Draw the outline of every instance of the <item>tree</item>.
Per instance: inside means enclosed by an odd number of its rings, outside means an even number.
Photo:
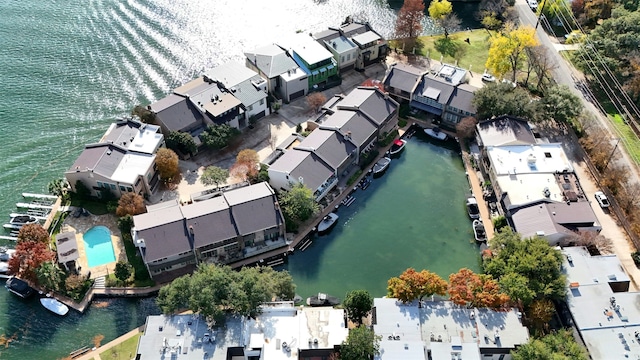
[[[367,290],[354,290],[347,293],[344,300],[343,305],[347,313],[349,320],[357,324],[358,326],[362,324],[362,318],[366,316],[371,310],[373,305],[373,299]]]
[[[453,303],[461,306],[474,307],[504,308],[510,300],[509,296],[501,292],[498,284],[490,275],[476,274],[466,268],[462,268],[456,273],[450,275],[448,292]]]
[[[560,251],[550,246],[546,240],[538,237],[523,239],[509,228],[505,228],[494,236],[489,243],[493,256],[484,259],[483,266],[485,273],[498,280],[502,286],[503,291],[516,301],[521,302],[526,308],[533,300],[545,298],[561,300],[565,294],[566,277],[561,273],[562,256]]]
[[[432,0],[428,8],[428,12],[430,17],[439,25],[444,28],[445,37],[449,37],[448,36],[447,26],[443,25],[453,26],[455,21],[452,21],[452,17],[453,18],[457,19],[457,25],[454,26],[460,25],[460,20],[454,15],[452,15],[452,4],[447,0]]]
[[[583,108],[582,103],[578,97],[572,93],[568,87],[564,85],[550,87],[545,93],[544,97],[540,101],[540,109],[545,119],[554,119],[556,122],[564,124],[572,124],[582,112]]]
[[[389,279],[388,283],[387,292],[388,296],[396,298],[405,303],[415,300],[422,301],[423,297],[428,297],[436,294],[441,296],[446,294],[447,286],[446,281],[436,274],[426,270],[418,272],[412,268],[408,268],[398,277]]]
[[[559,360],[563,359],[580,360],[586,360],[589,358],[586,352],[580,345],[576,343],[574,338],[571,332],[567,330],[560,330],[560,331],[550,334],[538,339],[531,339],[528,343],[521,345],[518,349],[510,352],[514,360]]]
[[[539,90],[544,90],[547,88],[547,84],[550,84],[553,80],[552,71],[558,66],[550,55],[548,49],[544,46],[540,46],[529,47],[525,48],[525,52],[528,66],[527,69],[527,76],[524,84],[525,88],[528,84],[530,73],[533,72],[536,74],[537,80],[536,88]]]
[[[325,96],[320,92],[315,92],[310,94],[309,94],[306,99],[307,104],[310,110],[314,112],[318,112],[321,107],[321,106],[325,104],[327,100]]]
[[[478,10],[476,17],[488,30],[497,30],[501,28],[503,23],[508,20],[507,16],[508,14],[507,10],[510,5],[504,0],[481,0],[478,6]]]
[[[50,241],[50,237],[48,232],[41,225],[37,223],[27,224],[22,226],[19,231],[17,237],[17,242],[30,241],[47,244],[48,245]]]
[[[279,203],[288,226],[296,226],[300,223],[305,221],[318,212],[320,209],[314,198],[312,190],[308,188],[302,183],[295,183],[289,191],[284,191],[279,193]]]
[[[83,200],[88,199],[91,195],[91,191],[81,180],[77,180],[75,184],[74,189],[75,189],[75,193],[78,199]]]
[[[459,139],[473,139],[475,135],[476,126],[478,122],[476,118],[470,116],[462,119],[456,125],[456,133]]]
[[[122,261],[118,261],[115,266],[114,273],[115,277],[119,280],[125,283],[131,277],[132,273],[132,266],[127,262]]]
[[[535,32],[533,28],[527,26],[519,28],[515,28],[508,26],[503,33],[498,34],[491,39],[486,67],[499,77],[511,72],[511,81],[516,82],[516,78],[517,72],[523,64],[525,59],[525,49],[528,47],[538,46],[538,42],[535,36]]]
[[[292,299],[295,294],[295,286],[290,275],[285,271],[278,272],[269,267],[246,267],[236,271],[227,266],[218,266],[210,264],[201,264],[193,274],[180,277],[176,279],[171,283],[161,288],[157,300],[157,304],[165,314],[173,313],[177,310],[186,308],[202,315],[206,318],[215,322],[222,321],[224,317],[224,310],[244,316],[256,316],[259,311],[259,306],[262,302],[271,301],[275,299],[288,300]]]
[[[540,332],[548,328],[549,322],[551,321],[552,317],[555,312],[555,308],[553,302],[547,299],[540,299],[532,302],[526,311],[528,319],[530,320],[536,330]]]
[[[340,350],[340,360],[359,360],[370,359],[374,356],[379,354],[380,346],[379,342],[383,338],[375,334],[372,329],[370,329],[364,326],[360,326],[350,330],[347,339],[342,344]]]
[[[36,278],[39,284],[47,291],[51,290],[54,291],[58,291],[60,287],[64,273],[53,261],[44,261],[40,266],[36,268],[35,272]]]
[[[269,180],[268,170],[268,166],[264,164],[260,164],[260,170],[254,176],[250,175],[249,174],[248,179],[250,183],[255,184],[261,182],[268,182]]]
[[[128,215],[136,215],[146,213],[146,208],[143,197],[141,195],[131,192],[129,192],[122,195],[118,201],[118,206],[116,210],[116,215],[120,217]]]
[[[155,114],[145,107],[140,105],[136,105],[133,110],[131,114],[139,117],[142,122],[147,123],[151,123],[149,124],[155,123]]]
[[[160,148],[157,152],[155,161],[159,174],[160,178],[165,180],[171,182],[174,177],[179,174],[179,159],[177,154],[172,150],[168,148]]]
[[[231,167],[230,174],[234,177],[239,178],[245,180],[251,177],[256,176],[258,171],[259,157],[258,153],[254,150],[250,149],[244,149],[239,152],[236,158],[236,163]]]
[[[221,124],[219,125],[211,125],[202,133],[201,138],[204,144],[209,147],[216,149],[221,149],[227,146],[233,138],[240,134],[239,130],[227,124]]]
[[[258,152],[252,149],[245,149],[240,151],[236,157],[236,163],[245,164],[246,164],[253,168],[256,168],[259,162],[259,157]]]
[[[600,254],[614,254],[614,249],[613,244],[611,240],[600,233],[595,231],[578,231],[574,236],[573,240],[577,246],[583,246],[589,249],[589,251],[594,251]],[[636,191],[640,190],[639,184],[635,183],[632,184],[636,186]]]
[[[422,20],[424,17],[424,13],[425,5],[423,0],[405,0],[401,8],[398,13],[395,29],[396,38],[403,38],[414,39],[422,33]]]
[[[68,184],[65,179],[54,179],[48,183],[48,192],[53,195],[60,197],[63,197],[66,193],[68,188]]]
[[[229,175],[229,171],[216,166],[208,166],[203,172],[200,178],[201,183],[208,186],[215,184],[217,188],[222,183],[226,182]]]
[[[167,147],[173,150],[181,152],[184,154],[195,154],[197,151],[197,146],[192,136],[188,133],[176,131],[171,131],[167,137],[166,142]]]
[[[55,259],[55,253],[49,249],[49,247],[47,243],[37,241],[25,240],[17,243],[14,253],[9,260],[8,267],[9,273],[10,273],[20,278],[34,283],[38,282],[36,271],[44,262],[53,262]]]
[[[510,85],[505,83],[494,83],[486,85],[475,92],[472,102],[476,106],[478,119],[488,119],[494,116],[499,116],[507,114],[512,116],[535,120],[537,108],[536,107],[536,102],[532,102],[530,97],[527,91],[519,87],[514,88]]]

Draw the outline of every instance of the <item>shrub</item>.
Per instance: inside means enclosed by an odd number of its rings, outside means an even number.
[[[640,267],[640,252],[638,251],[631,253],[631,256],[634,262],[637,267]]]

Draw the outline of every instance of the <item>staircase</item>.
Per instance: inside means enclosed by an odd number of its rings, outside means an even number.
[[[104,289],[105,287],[105,278],[103,275],[102,277],[98,277],[94,279],[94,288],[97,289]]]

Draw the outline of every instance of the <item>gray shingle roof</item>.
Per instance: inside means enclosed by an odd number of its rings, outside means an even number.
[[[312,36],[315,40],[321,43],[325,41],[333,40],[334,39],[340,37],[340,33],[336,30],[332,29],[328,29],[314,34]]]
[[[474,93],[479,89],[467,84],[462,84],[455,87],[451,97],[448,105],[461,110],[466,111],[472,114],[476,114],[476,108],[472,102],[474,97]]]
[[[192,106],[189,100],[181,96],[173,94],[171,94],[166,97],[153,104],[150,105],[151,109],[156,115],[160,122],[166,126],[169,131],[179,131],[193,126],[202,122],[203,117],[201,113]]]
[[[222,195],[214,198],[183,206],[182,211],[189,229],[193,228],[194,240],[194,247],[197,248],[236,237],[237,233],[228,204]]]
[[[273,43],[272,45],[266,46],[244,53],[248,60],[252,63],[269,78],[273,78],[294,69],[298,68],[298,66],[295,62],[283,49]]]
[[[418,84],[422,77],[426,72],[426,70],[414,67],[406,64],[399,63],[391,66],[390,70],[383,80],[384,85],[412,93]]]
[[[350,141],[345,140],[343,136],[336,132],[327,130],[316,129],[297,146],[296,149],[311,151],[315,153],[330,166],[335,169],[341,166],[344,162],[356,148]]]
[[[368,116],[379,126],[393,113],[397,110],[398,105],[394,100],[389,98],[376,88],[359,87],[352,90],[349,94],[336,104],[337,108],[344,107],[356,107]]]
[[[279,226],[282,222],[279,213],[275,208],[276,199],[273,191],[265,182],[226,192],[223,195],[231,207],[231,212],[233,215],[238,232],[241,236],[253,233],[257,231]]]
[[[449,103],[451,96],[454,91],[454,86],[451,85],[437,79],[430,75],[424,77],[422,82],[420,84],[416,89],[415,94],[422,94],[430,88],[435,89],[440,91],[439,95],[437,99],[438,103],[445,105]]]
[[[127,150],[113,144],[103,143],[86,145],[84,150],[78,157],[72,166],[68,171],[74,171],[78,170],[83,171],[90,170],[105,177],[110,177],[115,171],[125,155]]]
[[[483,145],[488,146],[521,145],[535,144],[536,140],[526,120],[505,116],[480,122],[477,126],[478,132]]]
[[[541,201],[511,210],[513,223],[516,231],[526,237],[535,236],[537,232],[542,231],[546,236],[558,233],[569,235],[573,234],[573,231],[580,227],[591,227],[597,221],[589,202],[572,202],[568,205],[563,202]]]
[[[316,155],[311,152],[292,149],[287,151],[270,166],[271,169],[285,173],[288,173],[290,177],[296,181],[301,178],[303,179],[303,184],[314,191],[327,180],[333,174],[333,170]]]
[[[266,99],[267,95],[265,91],[259,89],[254,86],[254,82],[256,83],[260,83],[264,81],[259,75],[255,75],[255,76],[248,80],[240,83],[234,87],[235,91],[232,91],[233,95],[239,100],[246,106],[249,106],[263,99]]]
[[[144,239],[146,247],[145,252],[145,258],[147,262],[158,260],[166,257],[179,254],[191,250],[191,245],[189,242],[187,230],[184,224],[184,220],[179,206],[173,206],[151,212],[134,216],[134,227],[137,232],[137,238]]]
[[[338,110],[321,123],[321,128],[332,128],[340,130],[344,134],[349,134],[352,140],[357,146],[361,147],[371,136],[377,132],[378,128],[364,115],[360,111],[342,110]]]
[[[340,28],[344,35],[344,36],[348,37],[352,37],[355,35],[361,34],[371,30],[369,26],[366,24],[354,22],[350,22],[352,23],[343,24]]]
[[[324,41],[324,46],[333,48],[336,52],[341,53],[356,48],[356,44],[355,44],[344,36],[339,36],[341,37],[332,38],[334,39]]]

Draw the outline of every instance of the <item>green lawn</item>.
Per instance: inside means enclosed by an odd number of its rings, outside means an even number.
[[[458,66],[467,69],[471,66],[471,71],[476,72],[483,72],[485,68],[485,64],[488,57],[489,43],[490,33],[485,29],[474,29],[476,30],[466,31],[450,34],[446,41],[444,35],[428,36],[419,37],[420,50],[420,54],[436,60],[440,60],[442,56],[443,62],[454,64],[458,59]],[[446,54],[444,55],[436,49],[444,50]],[[468,37],[469,43],[465,42]],[[450,54],[457,54],[455,57]]]
[[[640,163],[640,143],[637,137],[629,125],[625,124],[624,120],[620,115],[616,113],[617,114],[610,114],[607,116],[617,130],[618,134],[623,138],[623,145],[627,152],[630,156],[636,163]]]
[[[109,360],[113,359],[118,360],[129,360],[133,359],[136,355],[138,341],[142,333],[139,333],[134,336],[115,346],[101,353],[100,354],[100,358],[105,360]]]

